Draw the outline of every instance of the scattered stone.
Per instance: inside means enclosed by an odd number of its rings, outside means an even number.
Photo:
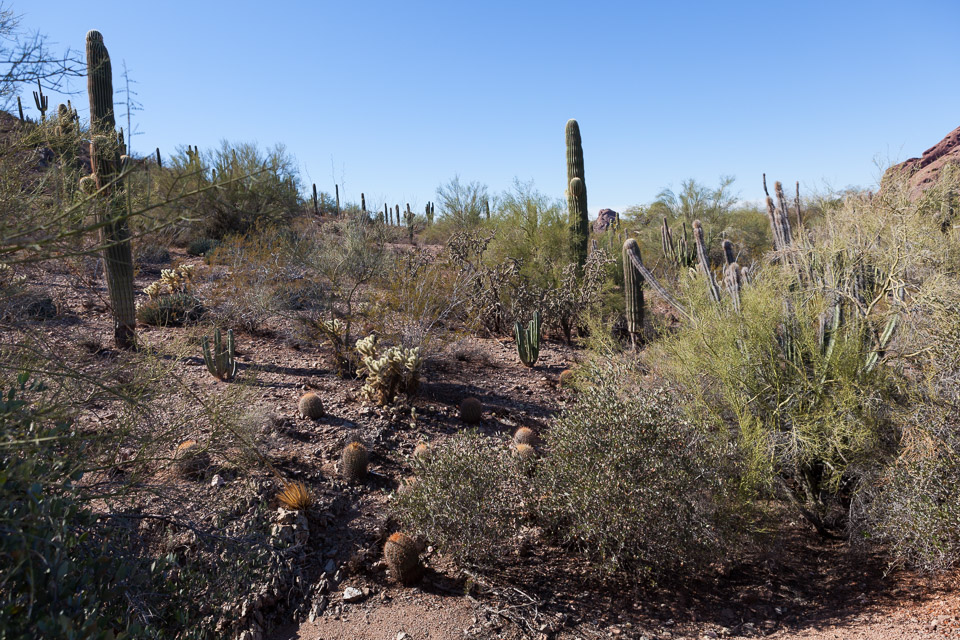
[[[358,602],[363,599],[363,592],[359,589],[352,587],[346,587],[342,593],[342,597],[343,601],[349,603],[353,603]]]
[[[223,486],[226,482],[219,474],[215,474],[211,480],[211,487],[217,488]]]

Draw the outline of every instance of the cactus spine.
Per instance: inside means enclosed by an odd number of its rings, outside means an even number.
[[[220,328],[214,331],[214,342],[212,351],[210,346],[208,337],[204,336],[202,340],[202,346],[204,361],[208,369],[213,376],[221,380],[228,380],[233,378],[236,373],[237,365],[235,357],[234,338],[232,330],[228,330],[226,346],[222,344]]]
[[[528,324],[527,328],[524,330],[519,321],[515,323],[514,332],[516,342],[519,356],[523,364],[528,367],[533,367],[537,360],[539,355],[540,337],[540,316],[539,311],[535,311],[533,318]]]
[[[108,292],[113,310],[115,344],[120,348],[131,348],[135,346],[135,331],[134,274],[128,227],[122,207],[123,199],[117,197],[118,187],[113,184],[116,180],[119,158],[116,142],[111,62],[101,34],[92,29],[86,36],[86,54],[88,69],[88,90],[90,106],[91,152],[91,164],[97,187],[104,200],[99,212],[105,269]]]
[[[624,289],[626,309],[626,319],[627,329],[630,335],[632,348],[636,349],[637,343],[637,337],[642,331],[644,311],[643,285],[644,281],[643,275],[636,268],[630,258],[630,253],[635,250],[639,256],[639,248],[635,239],[631,238],[624,242],[622,250],[624,281]]]
[[[566,123],[566,135],[568,195],[568,209],[571,237],[571,257],[577,265],[578,272],[582,272],[587,258],[589,230],[589,217],[587,203],[587,193],[585,184],[583,151],[579,126],[576,120],[572,119]]]

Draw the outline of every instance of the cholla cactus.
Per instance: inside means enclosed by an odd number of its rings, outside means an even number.
[[[186,294],[190,294],[191,292],[195,269],[194,265],[181,265],[175,269],[165,269],[161,271],[161,279],[146,287],[142,290],[151,300],[155,300],[165,295]]]
[[[357,372],[361,376],[365,376],[367,381],[360,393],[365,400],[382,405],[388,405],[394,401],[398,393],[413,394],[418,386],[418,373],[421,363],[419,348],[408,349],[400,346],[394,346],[377,356],[377,339],[374,334],[356,342],[356,347],[361,359]]]

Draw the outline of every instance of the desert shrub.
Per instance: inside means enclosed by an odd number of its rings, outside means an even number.
[[[437,215],[451,221],[455,227],[462,229],[477,226],[485,217],[489,201],[489,197],[486,185],[476,182],[462,183],[458,175],[439,187],[436,192],[438,209]]]
[[[527,508],[527,481],[506,447],[472,431],[464,431],[432,450],[430,460],[418,472],[417,481],[396,496],[395,509],[406,531],[424,536],[441,550],[462,563],[478,565],[488,564],[510,552]]]
[[[449,246],[440,251],[432,252],[419,249],[398,252],[387,260],[388,266],[378,284],[374,305],[379,312],[369,319],[377,334],[389,341],[410,348],[418,348],[424,357],[434,354],[445,338],[459,333],[462,325],[468,321],[467,310],[471,305],[474,294],[474,281],[469,273],[458,268],[451,260]]]
[[[155,195],[163,204],[160,214],[175,231],[177,237],[200,237],[220,239],[233,234],[243,234],[257,227],[284,226],[300,212],[299,182],[294,160],[281,144],[265,151],[250,143],[230,143],[224,140],[219,148],[205,152],[179,151],[171,156],[165,167],[157,172]]]
[[[156,265],[169,263],[171,259],[171,255],[168,249],[162,245],[152,242],[138,243],[133,252],[138,265]]]
[[[960,493],[960,415],[954,406],[946,416],[927,410],[920,411],[914,426],[905,433],[902,450],[897,458],[885,467],[865,477],[855,500],[851,527],[854,542],[880,542],[885,544],[894,563],[928,571],[948,570],[960,562],[960,503],[957,498]]]
[[[609,568],[644,577],[654,577],[677,571],[693,571],[712,561],[734,555],[742,538],[747,512],[736,498],[739,481],[736,458],[724,439],[700,430],[685,419],[678,407],[680,399],[664,390],[649,390],[638,387],[636,375],[622,359],[611,355],[581,368],[582,387],[574,405],[563,412],[543,436],[545,455],[538,465],[536,482],[545,496],[542,507],[542,520],[563,541]]]
[[[298,323],[304,339],[329,342],[334,349],[337,369],[341,375],[351,375],[355,372],[357,360],[353,350],[354,325],[369,311],[367,304],[371,296],[369,285],[380,278],[388,264],[385,226],[371,223],[360,216],[356,215],[324,224],[322,228],[312,232],[310,244],[305,250],[297,252],[292,258],[293,264],[321,277],[327,296],[317,299],[321,304],[305,313],[298,313]]]
[[[199,322],[203,317],[205,310],[200,300],[190,294],[182,293],[166,294],[141,302],[137,308],[137,320],[145,324],[155,326],[179,326]]]
[[[269,227],[229,238],[220,243],[210,256],[211,263],[227,267],[227,273],[215,281],[210,290],[209,300],[214,311],[224,324],[252,331],[261,330],[271,317],[302,310],[323,308],[327,297],[325,289],[317,273],[306,266],[299,257],[317,250],[310,238],[288,231]]]
[[[842,535],[847,529],[850,501],[859,486],[896,458],[906,421],[903,407],[923,395],[903,368],[924,371],[930,364],[924,360],[935,343],[919,329],[929,322],[931,296],[953,295],[944,286],[944,270],[956,269],[956,240],[943,235],[932,213],[937,195],[933,191],[917,201],[909,198],[905,189],[892,185],[878,194],[852,194],[828,214],[816,229],[795,229],[793,242],[775,254],[743,284],[741,295],[721,294],[719,303],[711,299],[703,273],[681,278],[678,294],[690,318],[651,351],[647,362],[681,384],[694,400],[688,407],[693,415],[731,433],[751,465],[750,481],[789,501],[824,535]]]
[[[187,253],[192,256],[199,257],[204,256],[218,246],[219,242],[211,238],[202,236],[192,239],[187,246]]]

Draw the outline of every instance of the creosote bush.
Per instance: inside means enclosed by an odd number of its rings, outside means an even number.
[[[681,399],[663,390],[647,390],[638,385],[637,376],[626,362],[610,354],[581,369],[587,381],[573,406],[563,411],[544,437],[545,454],[537,466],[536,484],[544,495],[541,517],[544,523],[561,540],[607,568],[654,579],[669,572],[689,572],[736,553],[743,525],[737,521],[738,470],[725,443],[691,425],[677,408]]]
[[[405,530],[412,534],[423,535],[433,544],[460,562],[476,565],[488,564],[509,553],[520,526],[527,481],[512,461],[510,455],[490,439],[471,431],[456,434],[442,445],[434,448],[429,464],[420,467],[416,480],[397,493],[395,507]]]

